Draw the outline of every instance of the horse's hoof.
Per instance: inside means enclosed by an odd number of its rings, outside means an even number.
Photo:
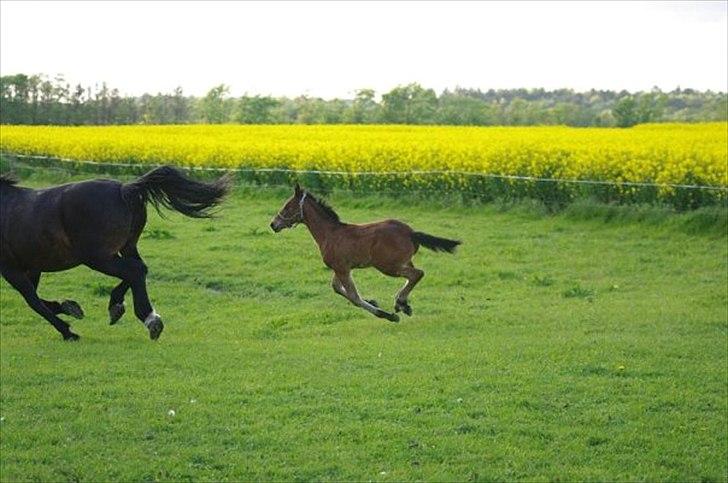
[[[153,312],[145,321],[144,324],[149,330],[149,335],[151,340],[157,340],[161,334],[164,328],[161,317],[157,314]]]
[[[110,325],[114,325],[124,315],[125,311],[125,306],[123,302],[121,303],[114,304],[109,307]]]
[[[80,336],[72,332],[70,332],[68,333],[63,335],[64,340],[67,341],[78,341],[80,338]]]
[[[379,308],[379,306],[376,300],[372,299],[370,300],[366,300],[366,302],[373,306],[377,308]]]
[[[398,323],[400,320],[399,316],[395,314],[387,314],[386,319],[392,322]]]
[[[412,310],[410,306],[407,302],[401,301],[396,301],[395,306],[395,312],[399,313],[400,311],[404,313],[408,316],[412,316]]]
[[[63,313],[71,316],[77,319],[84,319],[84,313],[82,309],[78,303],[74,301],[70,300],[64,300],[61,304],[61,309]]]

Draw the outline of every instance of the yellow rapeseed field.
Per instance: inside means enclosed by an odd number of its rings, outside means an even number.
[[[705,123],[700,124],[649,124],[627,129],[549,127],[467,127],[300,125],[253,126],[229,125],[138,126],[88,127],[6,126],[0,127],[0,149],[5,152],[42,155],[101,162],[153,164],[168,163],[197,167],[252,168],[288,168],[296,170],[321,170],[350,172],[411,173],[366,182],[391,188],[438,187],[485,189],[487,181],[461,173],[466,172],[582,180],[728,186],[728,123]],[[657,198],[675,197],[675,188],[660,187],[652,190],[650,196]],[[611,193],[618,198],[638,189],[633,187],[617,187]],[[709,192],[709,197],[725,199],[726,191]],[[413,171],[447,171],[435,174],[412,174]],[[529,190],[539,188],[531,182]],[[569,189],[559,195],[570,196]],[[508,185],[515,182],[500,180]]]

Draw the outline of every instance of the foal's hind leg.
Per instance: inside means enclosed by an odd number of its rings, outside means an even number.
[[[407,278],[407,281],[401,290],[397,294],[395,300],[395,311],[398,312],[403,311],[406,315],[411,316],[412,310],[407,300],[410,293],[418,282],[423,278],[424,272],[414,267],[411,263],[409,265],[400,270],[400,276]]]
[[[351,276],[350,272],[337,272],[336,277],[345,291],[343,295],[355,305],[368,311],[377,317],[384,318],[393,322],[399,322],[399,317],[395,314],[389,313],[362,299],[358,293]]]
[[[78,303],[72,300],[63,300],[62,302],[52,301],[41,299],[44,304],[56,315],[61,314],[69,315],[77,319],[82,319],[84,316],[84,312]],[[41,273],[36,271],[26,272],[37,293],[37,291],[40,279]]]
[[[56,328],[61,334],[65,340],[78,340],[79,336],[71,331],[69,324],[59,318],[53,312],[38,296],[34,284],[25,272],[15,269],[7,267],[2,267],[1,271],[3,276],[8,282],[12,286],[22,295],[26,302],[33,310],[44,318]]]

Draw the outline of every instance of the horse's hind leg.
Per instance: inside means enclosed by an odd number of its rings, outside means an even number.
[[[84,316],[84,312],[78,303],[72,300],[63,300],[62,302],[52,301],[48,301],[44,299],[41,299],[44,304],[56,315],[61,314],[69,315],[77,319],[82,319]],[[26,272],[37,293],[37,291],[39,284],[41,273],[36,271]]]
[[[34,284],[25,272],[13,268],[3,267],[2,272],[3,277],[22,295],[26,302],[33,310],[44,318],[56,328],[61,334],[65,340],[78,340],[79,336],[71,331],[69,325],[58,317],[38,296]]]
[[[399,317],[395,314],[389,313],[362,299],[359,295],[350,273],[351,272],[337,272],[336,277],[345,291],[345,295],[353,304],[366,310],[376,316],[381,318],[385,318],[393,322],[399,322]]]
[[[124,296],[130,287],[127,282],[122,280],[111,292],[108,308],[110,319],[110,325],[114,325],[125,313],[125,309]]]
[[[395,300],[395,311],[398,312],[403,311],[406,315],[411,316],[412,310],[408,302],[408,296],[415,286],[424,276],[424,272],[414,267],[411,262],[400,271],[399,275],[407,278],[407,281],[401,290],[397,294]]]
[[[130,286],[126,281],[122,280],[111,292],[108,308],[110,319],[110,325],[114,325],[125,313],[125,308],[124,297]],[[133,258],[143,262],[134,242],[124,247],[121,251],[121,255],[124,257]]]
[[[153,309],[146,290],[146,278],[147,268],[141,259],[116,256],[109,258],[86,258],[83,263],[91,268],[105,274],[119,278],[128,283],[132,291],[134,302],[134,309],[136,317],[147,327],[151,339],[156,340],[160,335],[164,327],[161,318]]]

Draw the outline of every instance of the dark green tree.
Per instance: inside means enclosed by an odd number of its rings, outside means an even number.
[[[453,125],[491,125],[496,123],[497,114],[494,107],[482,100],[472,96],[455,92],[446,91],[440,96],[436,119],[438,124]]]
[[[279,106],[279,101],[271,97],[265,96],[246,96],[240,98],[238,102],[236,120],[242,124],[269,124],[275,122],[274,109]]]
[[[375,100],[375,91],[372,89],[361,89],[356,91],[356,96],[352,103],[348,106],[343,115],[344,122],[351,124],[372,124],[378,122],[380,115],[380,107]]]
[[[615,119],[617,126],[622,127],[631,127],[635,125],[639,122],[639,117],[637,103],[633,96],[626,96],[618,101],[612,111],[612,113]]]
[[[382,96],[382,103],[383,119],[385,122],[398,124],[431,124],[435,122],[435,116],[437,109],[437,97],[435,93],[432,89],[426,89],[416,83],[405,86],[398,86]]]
[[[213,87],[201,101],[201,116],[204,122],[215,124],[223,123],[229,121],[230,117],[230,104],[225,100],[229,92],[229,87],[224,84],[220,85]]]

